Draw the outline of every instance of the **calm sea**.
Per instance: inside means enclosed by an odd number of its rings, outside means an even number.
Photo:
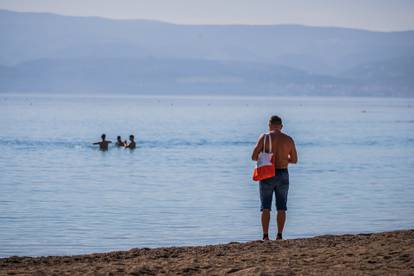
[[[65,255],[128,249],[134,247],[151,247],[224,243],[232,241],[247,241],[261,238],[258,185],[250,179],[254,164],[250,159],[252,149],[258,136],[266,130],[268,116],[278,113],[284,120],[284,130],[296,140],[300,163],[290,168],[291,180],[285,238],[305,237],[324,234],[354,233],[414,228],[414,99],[317,98],[151,97],[123,96],[88,97],[74,96],[21,96],[1,95],[0,100],[0,257],[15,255]],[[135,135],[139,147],[134,151],[112,147],[108,152],[102,152],[90,143],[97,141],[103,132],[113,141],[119,134],[125,139],[130,133]],[[276,231],[272,218],[271,232]]]

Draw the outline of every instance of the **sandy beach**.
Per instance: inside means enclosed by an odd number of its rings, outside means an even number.
[[[221,275],[225,274],[244,275],[322,275],[359,275],[363,274],[384,275],[414,275],[414,230],[399,231],[369,234],[349,235],[328,235],[311,238],[264,242],[260,241],[255,241],[244,243],[232,243],[220,245],[160,248],[153,249],[145,248],[114,252],[73,256],[25,257],[13,257],[0,259],[0,275],[21,275],[25,274],[48,275],[127,275],[184,274]]]

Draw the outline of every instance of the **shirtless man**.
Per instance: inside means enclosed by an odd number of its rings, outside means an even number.
[[[100,142],[96,142],[92,144],[95,145],[99,145],[99,149],[103,151],[107,151],[108,149],[108,147],[109,143],[113,143],[111,141],[105,140],[106,136],[107,135],[103,134],[101,136],[102,141]]]
[[[122,140],[121,136],[117,136],[117,142],[114,144],[118,147],[124,147],[126,145]]]
[[[130,141],[130,143],[124,147],[131,149],[135,149],[136,148],[136,144],[134,140],[134,135],[130,135],[129,137]]]
[[[296,164],[298,160],[297,154],[294,141],[291,137],[281,132],[282,127],[283,127],[281,118],[277,116],[272,116],[269,120],[269,131],[272,143],[272,148],[276,169],[276,173],[274,177],[263,180],[259,182],[260,188],[261,212],[261,220],[263,232],[263,240],[269,240],[268,230],[269,230],[270,215],[273,193],[274,192],[276,197],[277,219],[277,231],[276,239],[281,240],[286,218],[287,205],[286,207],[289,184],[288,163]],[[252,154],[252,160],[257,161],[259,153],[263,150],[264,138],[264,134],[259,137],[259,138]],[[269,153],[269,146],[268,143],[265,147],[265,151]]]

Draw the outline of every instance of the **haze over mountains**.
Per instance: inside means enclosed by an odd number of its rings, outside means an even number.
[[[294,25],[251,26],[247,25],[179,25],[147,20],[114,20],[90,17],[73,17],[36,13],[22,13],[0,10],[0,92],[7,93],[25,92],[62,93],[201,94],[274,95],[346,95],[369,96],[414,96],[414,31],[398,32],[375,32],[342,28],[310,27]]]

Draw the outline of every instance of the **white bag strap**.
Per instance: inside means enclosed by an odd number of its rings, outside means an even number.
[[[268,153],[272,153],[272,144],[270,132],[269,134],[265,134],[264,137],[264,141],[263,148],[262,152],[265,153],[266,141],[267,136],[269,136],[269,150],[270,152]]]
[[[272,153],[272,142],[271,135],[269,132],[268,136],[269,134],[269,145],[270,153]]]

